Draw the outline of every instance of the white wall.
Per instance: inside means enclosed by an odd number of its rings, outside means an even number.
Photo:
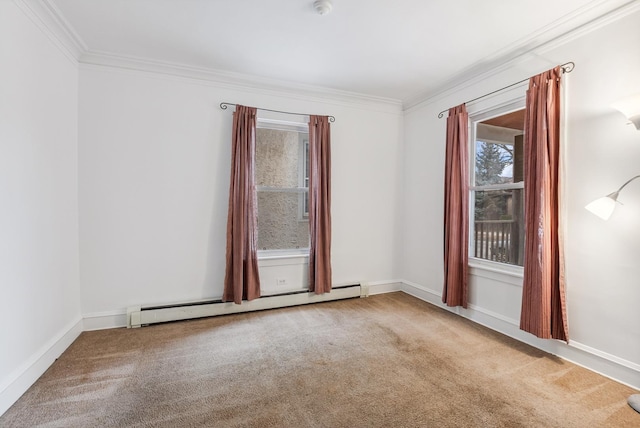
[[[470,288],[471,309],[457,312],[550,351],[569,358],[640,388],[640,235],[640,182],[632,183],[620,196],[622,203],[608,223],[602,221],[582,208],[590,201],[614,190],[630,177],[640,173],[640,132],[625,124],[625,118],[609,106],[612,102],[625,96],[640,92],[640,57],[636,51],[640,40],[640,11],[561,44],[538,51],[498,73],[463,85],[408,111],[405,117],[404,183],[405,201],[402,207],[403,241],[403,262],[401,271],[410,291],[438,302],[443,282],[442,239],[444,145],[446,120],[436,118],[440,111],[568,61],[575,61],[576,68],[567,78],[567,204],[566,217],[567,295],[571,346],[562,346],[559,342],[538,340],[517,330],[521,299],[521,279],[473,269]],[[524,86],[467,106],[471,113],[524,93]]]
[[[0,415],[8,408],[77,336],[82,328],[80,301],[78,257],[77,152],[77,68],[14,2],[1,1],[0,6],[0,182],[0,202],[0,285],[2,292],[0,309]]]
[[[224,275],[232,113],[219,109],[219,103],[224,101],[279,110],[334,115],[337,121],[332,124],[332,195],[333,241],[332,254],[334,283],[390,280],[396,277],[393,259],[397,236],[396,199],[399,192],[402,115],[399,105],[382,103],[353,103],[274,94],[268,91],[227,88],[213,83],[155,74],[84,65],[80,69],[79,102],[79,194],[82,309],[87,318],[106,318],[123,312],[128,305],[172,302],[221,297]]]

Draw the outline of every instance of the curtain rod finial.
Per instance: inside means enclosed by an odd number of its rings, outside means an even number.
[[[566,63],[561,65],[561,68],[564,73],[568,73],[572,72],[575,67],[575,63],[573,62],[568,62]]]

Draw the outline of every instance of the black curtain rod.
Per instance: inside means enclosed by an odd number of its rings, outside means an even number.
[[[467,104],[476,101],[493,94],[500,92],[504,90],[523,83],[529,81],[529,78],[517,82],[501,88],[478,97],[468,101],[463,104]],[[568,62],[561,65],[562,73],[569,73],[573,70],[575,66],[574,62]],[[442,111],[438,114],[438,118],[442,118],[444,114],[450,110],[448,109]]]
[[[309,114],[299,113],[273,110],[261,108],[256,108],[259,110],[272,112],[286,114],[295,115],[308,116],[312,116]],[[238,105],[234,103],[222,102],[220,104],[220,108],[224,110],[226,110],[228,106],[232,106],[234,107]],[[335,121],[335,117],[333,116],[327,116],[330,123],[336,122]]]

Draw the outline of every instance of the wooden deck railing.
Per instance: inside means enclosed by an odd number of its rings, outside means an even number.
[[[474,247],[474,257],[509,264],[521,264],[521,257],[519,249],[520,245],[519,241],[518,224],[512,220],[481,220],[475,222]]]

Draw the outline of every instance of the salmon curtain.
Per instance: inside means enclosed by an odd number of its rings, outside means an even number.
[[[444,284],[442,296],[442,301],[449,306],[460,306],[467,307],[468,281],[468,229],[469,207],[468,138],[468,116],[465,104],[449,109],[447,121],[446,152],[445,165],[444,232]]]
[[[255,156],[256,108],[237,105],[233,115],[232,138],[232,160],[227,228],[226,269],[222,301],[232,301],[239,305],[243,299],[250,300],[260,297],[260,284],[258,272],[257,247],[257,201],[255,183]]]
[[[331,246],[331,162],[330,139],[330,124],[327,116],[319,116],[311,115],[309,125],[309,219],[310,241],[309,268],[309,290],[319,295],[332,290]]]
[[[559,177],[560,173],[560,120],[561,68],[557,67],[530,79],[526,98],[525,129],[525,178],[524,183],[525,205],[525,253],[523,291],[520,328],[541,338],[551,338],[568,341],[568,329],[566,311],[563,250],[560,235],[559,209],[560,199]]]

